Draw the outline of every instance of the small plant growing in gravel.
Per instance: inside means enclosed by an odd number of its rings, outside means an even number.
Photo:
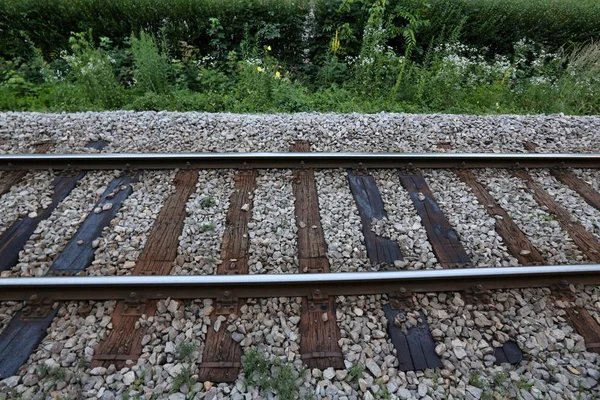
[[[347,376],[346,380],[353,383],[357,383],[360,378],[362,377],[363,373],[365,370],[365,366],[362,364],[354,364],[350,369]]]
[[[192,372],[190,368],[184,368],[174,379],[172,386],[172,392],[174,393],[178,392],[185,384],[190,389],[195,383]]]
[[[529,383],[525,378],[522,378],[517,381],[517,387],[519,390],[523,389],[528,390],[532,388],[534,386],[533,383]]]
[[[209,208],[215,205],[216,205],[216,201],[213,198],[209,197],[207,198],[205,198],[200,201],[200,204],[202,208]]]
[[[376,380],[376,384],[380,386],[380,390],[377,393],[378,398],[388,400],[392,398],[392,396],[384,382],[380,379]]]
[[[299,391],[296,382],[299,375],[290,364],[277,359],[269,359],[266,355],[255,348],[251,348],[245,352],[243,364],[247,384],[264,391],[272,390],[282,400],[292,400],[299,398]]]
[[[214,223],[208,223],[201,225],[200,230],[201,234],[202,233],[210,231],[214,231],[215,229],[216,228]]]
[[[183,341],[178,344],[177,348],[177,352],[176,356],[178,360],[192,359],[191,358],[191,357],[196,348],[196,347],[195,343]]]
[[[493,380],[496,386],[497,385],[502,385],[506,380],[508,376],[508,375],[506,372],[502,371],[493,376]]]
[[[480,371],[475,371],[471,376],[469,383],[471,385],[481,389],[485,388],[485,382],[482,378],[482,375]]]

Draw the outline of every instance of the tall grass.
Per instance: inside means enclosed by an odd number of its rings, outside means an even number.
[[[141,30],[139,36],[131,35],[131,50],[133,54],[135,86],[140,89],[142,93],[151,92],[159,94],[163,94],[169,92],[169,74],[170,66],[166,49],[164,46],[160,49],[154,36]]]

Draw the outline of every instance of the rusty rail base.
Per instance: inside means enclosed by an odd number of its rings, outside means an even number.
[[[264,275],[166,276],[80,277],[0,278],[0,301],[22,301],[32,299],[43,302],[65,300],[165,299],[171,297],[180,299],[219,298],[226,294],[232,298],[248,298],[292,296],[307,296],[311,298],[340,295],[360,295],[392,293],[404,288],[408,293],[429,292],[460,291],[480,286],[485,290],[544,287],[567,284],[600,284],[600,264],[581,265],[486,268],[379,272]]]
[[[37,169],[69,169],[86,170],[109,169],[162,169],[185,168],[199,169],[214,168],[373,168],[523,168],[559,168],[563,167],[596,168],[600,167],[600,154],[560,154],[522,153],[501,154],[489,153],[348,153],[326,152],[298,152],[296,153],[128,153],[98,154],[19,154],[0,155],[0,170]]]

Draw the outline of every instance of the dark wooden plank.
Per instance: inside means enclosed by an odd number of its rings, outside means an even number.
[[[368,174],[356,173],[348,169],[348,179],[349,185],[357,206],[361,220],[362,228],[367,254],[372,264],[376,265],[381,264],[393,265],[395,260],[404,260],[401,251],[397,243],[385,238],[376,235],[371,229],[371,222],[373,218],[378,219],[383,219],[387,215],[384,207],[383,202],[375,181],[373,177]]]
[[[298,255],[301,272],[329,272],[329,264],[327,258],[327,248],[320,219],[317,191],[313,169],[294,170],[293,191],[295,198],[295,207],[296,225],[298,229]],[[314,264],[313,260],[317,260],[316,265],[323,271],[311,271],[310,267]]]
[[[435,350],[436,345],[431,333],[429,326],[427,322],[427,318],[425,314],[421,311],[419,311],[421,318],[419,325],[419,327],[413,329],[418,333],[423,354],[427,364],[427,368],[441,368],[442,366],[441,361]]]
[[[503,347],[496,347],[494,350],[495,361],[494,364],[496,365],[500,365],[505,363],[509,363],[508,359],[504,351]]]
[[[600,194],[592,188],[593,187],[575,175],[571,170],[554,168],[549,171],[555,178],[575,191],[590,205],[600,210]],[[537,144],[530,142],[524,142],[524,148],[530,152],[537,152]]]
[[[435,343],[432,336],[424,314],[419,311],[420,320],[417,326],[406,327],[406,317],[409,312],[414,313],[414,311],[393,309],[390,304],[386,304],[383,308],[385,314],[388,322],[387,327],[388,334],[396,350],[399,363],[399,369],[403,371],[412,371],[429,369],[441,367],[441,362],[435,351]]]
[[[15,375],[19,369],[28,358],[31,353],[36,349],[46,335],[47,328],[50,326],[53,319],[57,315],[57,310],[53,310],[44,318],[29,319],[24,315],[23,311],[18,312],[13,318],[0,336],[0,380]]]
[[[472,170],[454,170],[455,174],[470,187],[481,205],[485,208],[489,215],[495,218],[495,230],[502,238],[508,249],[515,258],[523,265],[544,265],[545,261],[537,249],[522,231],[510,217],[506,211],[502,209],[495,199],[477,179]]]
[[[248,274],[248,252],[249,246],[248,223],[252,217],[253,199],[253,193],[256,187],[256,171],[239,171],[235,177],[235,189],[230,198],[230,203],[226,219],[226,226],[223,238],[221,253],[222,262],[217,269],[217,274]],[[233,340],[232,333],[227,330],[228,321],[224,321],[217,332],[212,328],[218,316],[214,312],[211,316],[211,326],[208,331],[205,339],[203,355],[199,370],[199,377],[200,381],[223,382],[236,382],[241,366],[242,349],[239,343]],[[239,312],[239,308],[244,304],[244,300],[239,299],[234,305],[233,312]]]
[[[198,178],[198,170],[181,170],[176,175],[173,181],[176,189],[165,201],[147,239],[145,246],[137,261],[133,275],[168,275],[176,258],[180,235],[182,231],[186,215],[185,208],[191,194],[195,191]],[[150,300],[133,307],[123,301],[118,302],[112,317],[113,328],[107,338],[97,346],[93,360],[93,365],[109,367],[111,363],[120,368],[124,366],[127,360],[137,361],[142,352],[142,346],[141,342],[147,331],[146,327],[135,328],[135,324],[143,314],[149,317],[155,315],[157,301]]]
[[[411,354],[406,335],[399,326],[394,323],[395,319],[400,312],[400,310],[393,310],[389,304],[385,304],[383,308],[388,321],[387,328],[387,332],[396,351],[399,364],[399,369],[403,371],[414,371],[415,369],[412,359]]]
[[[23,248],[41,221],[49,217],[58,206],[69,194],[81,179],[85,176],[85,172],[82,172],[73,177],[56,177],[53,182],[53,186],[52,203],[45,208],[40,207],[37,212],[37,216],[33,218],[27,216],[13,222],[9,228],[4,232],[0,238],[0,271],[8,270],[17,264],[20,252]]]
[[[586,309],[578,306],[564,308],[571,324],[581,336],[583,336],[588,351],[600,354],[600,326]]]
[[[234,178],[235,182],[235,190],[230,199],[230,204],[226,220],[226,228],[224,233],[221,251],[221,259],[224,261],[217,267],[217,274],[248,274],[248,251],[249,245],[248,224],[252,216],[253,199],[253,195],[256,185],[256,171],[243,171],[236,174]]]
[[[421,345],[420,329],[412,327],[408,329],[406,336],[409,349],[414,368],[414,370],[424,370],[428,368],[427,361],[424,354]]]
[[[8,171],[3,173],[0,177],[0,196],[1,196],[8,192],[12,186],[19,182],[28,172],[27,170],[16,170],[14,171]],[[45,142],[38,144],[34,145],[34,152],[42,154],[47,152],[55,145],[51,142]]]
[[[98,201],[96,207],[101,207],[106,204],[112,204],[111,208],[96,214],[94,211],[90,212],[74,236],[69,242],[59,257],[54,261],[50,267],[49,274],[76,274],[86,269],[93,260],[94,256],[95,250],[92,246],[92,242],[101,235],[103,230],[117,214],[123,202],[129,195],[132,191],[131,183],[137,181],[137,177],[133,175],[124,175],[111,181],[107,188]]]
[[[336,318],[335,297],[330,296],[321,301],[310,300],[306,298],[303,299],[302,306],[301,317],[299,325],[300,337],[300,348],[301,358],[306,365],[310,368],[317,368],[322,370],[332,367],[335,369],[344,369],[344,358],[339,343],[341,335]]]
[[[407,190],[426,230],[430,242],[437,258],[443,268],[464,267],[472,267],[472,263],[460,241],[457,234],[441,210],[425,180],[420,174],[414,173],[410,173],[398,170],[402,186]]]
[[[320,218],[318,197],[315,177],[313,169],[294,169],[293,190],[295,201],[295,217],[298,230],[298,258],[301,273],[330,273],[330,266],[327,256],[327,246]],[[301,358],[309,368],[325,369],[331,367],[338,369],[344,369],[344,360],[339,343],[341,335],[336,319],[335,308],[335,298],[331,296],[323,299],[303,299],[300,324],[300,330],[301,334],[300,347]],[[309,142],[301,141],[291,145],[290,152],[310,152]]]
[[[516,365],[521,362],[522,358],[523,358],[523,354],[519,347],[517,343],[513,341],[509,341],[504,343],[502,347],[505,354],[508,362],[513,365]]]
[[[514,365],[516,365],[520,363],[523,357],[523,354],[519,347],[517,343],[513,341],[507,341],[501,346],[495,348],[494,356],[496,357],[495,365],[500,365],[504,363],[508,363]]]
[[[122,177],[113,179],[97,203],[97,207],[110,202],[114,205],[110,210],[97,214],[92,211],[61,253],[52,264],[47,275],[58,273],[72,274],[82,271],[89,266],[93,259],[94,253],[90,243],[101,234],[104,227],[108,225],[120,207],[122,203],[131,192],[131,182],[138,178],[131,175],[126,175]],[[0,336],[0,345],[3,349],[4,354],[10,355],[10,360],[5,357],[0,357],[0,369],[13,376],[18,369],[26,361],[30,354],[44,338],[47,329],[51,323],[56,311],[52,311],[47,315],[36,317],[21,318],[22,314],[12,318],[8,326]],[[34,332],[36,336],[32,336],[37,342],[35,346],[20,349],[23,345],[20,341],[12,340],[9,335],[16,331],[25,333]],[[81,246],[76,243],[81,240],[85,241]]]
[[[176,191],[168,197],[163,205],[151,231],[145,246],[137,261],[134,271],[134,275],[169,275],[173,262],[177,255],[179,240],[186,215],[185,208],[190,196],[195,191],[198,178],[198,170],[181,170],[176,175],[173,181]]]
[[[58,206],[70,193],[81,179],[85,176],[86,172],[82,172],[74,174],[64,174],[55,178],[52,183],[53,187],[52,202],[46,208],[40,207],[37,211],[37,216],[33,218],[27,217],[22,218],[13,222],[9,228],[4,232],[0,238],[0,271],[8,270],[17,264],[20,252],[41,221],[49,217]],[[89,148],[102,149],[106,144],[99,142],[90,142],[85,146]]]
[[[222,323],[218,332],[214,330],[215,323],[218,317],[214,312],[210,317],[211,323],[205,339],[203,356],[198,375],[200,381],[221,382],[234,382],[237,380],[241,366],[242,349],[239,343],[235,342],[232,338],[232,333],[227,330],[229,324],[226,320]],[[244,303],[244,301],[238,301],[236,309],[239,309]]]
[[[550,172],[554,177],[564,184],[568,186],[582,197],[588,204],[597,209],[600,210],[600,193],[596,192],[593,187],[575,175],[572,171],[564,169],[551,169]]]
[[[529,174],[522,170],[516,170],[512,172],[514,176],[521,179],[525,182],[526,188],[540,205],[546,207],[547,211],[555,217],[562,227],[569,235],[573,241],[586,256],[591,261],[596,262],[600,261],[600,242],[578,222],[573,221],[571,214],[556,202],[553,197],[549,195],[539,183],[535,182]]]

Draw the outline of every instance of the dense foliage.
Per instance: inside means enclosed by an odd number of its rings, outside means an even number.
[[[284,0],[5,0],[0,3],[0,110],[60,111],[128,109],[226,111],[240,112],[353,111],[365,112],[396,111],[426,112],[519,113],[560,112],[591,115],[600,111],[600,46],[593,41],[600,37],[600,2],[594,0]]]

